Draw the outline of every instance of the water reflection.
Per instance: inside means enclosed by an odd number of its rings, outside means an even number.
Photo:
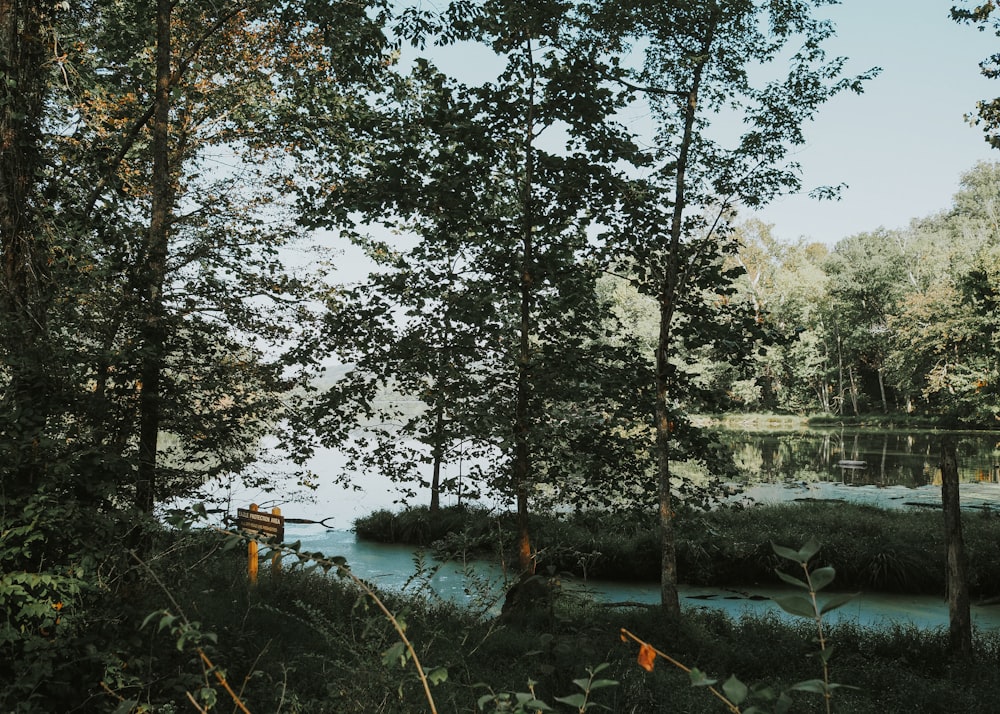
[[[717,430],[716,435],[734,456],[737,467],[747,483],[836,482],[852,485],[901,486],[912,488],[940,484],[939,453],[940,434],[932,431],[910,432],[836,429],[810,429],[796,432],[765,432]],[[959,443],[960,480],[964,483],[1000,483],[1000,433],[994,432],[962,433]]]

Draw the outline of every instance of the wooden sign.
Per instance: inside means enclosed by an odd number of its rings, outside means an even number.
[[[284,537],[284,517],[278,513],[267,513],[258,511],[252,504],[251,509],[237,509],[237,528],[268,538],[275,538],[282,541]]]
[[[270,514],[261,512],[257,504],[251,504],[249,509],[237,509],[237,527],[241,529],[261,536],[283,540],[284,536],[284,519],[279,508],[274,508]],[[251,585],[255,586],[257,582],[258,570],[258,543],[254,540],[250,540],[248,544],[248,577]],[[277,574],[281,571],[281,551],[276,549],[272,556],[272,573]]]

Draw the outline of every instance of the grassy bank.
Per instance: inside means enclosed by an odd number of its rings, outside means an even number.
[[[388,618],[348,581],[315,571],[287,571],[275,578],[264,568],[256,589],[246,584],[245,549],[223,550],[221,537],[197,533],[172,542],[121,582],[121,589],[64,609],[65,620],[45,646],[59,652],[29,711],[148,712],[195,711],[188,694],[206,711],[237,711],[218,674],[250,713],[406,713],[430,711],[411,662],[400,668],[398,638]],[[439,606],[420,599],[402,600],[383,594],[387,607],[406,623],[406,632],[426,670],[444,667],[448,675],[431,689],[439,712],[498,711],[494,704],[478,701],[490,693],[526,693],[532,680],[536,696],[563,713],[577,710],[554,701],[579,691],[572,681],[586,676],[586,668],[609,663],[600,676],[620,683],[593,692],[593,700],[614,712],[722,712],[726,709],[702,688],[691,688],[687,675],[659,660],[651,673],[636,665],[637,647],[618,637],[623,627],[720,681],[735,673],[746,683],[781,687],[820,675],[812,627],[790,626],[774,618],[746,618],[736,621],[714,613],[690,613],[682,623],[667,623],[657,610],[604,608],[563,596],[523,621],[478,620],[452,606]],[[836,651],[831,661],[833,681],[861,688],[837,691],[833,710],[853,714],[908,712],[993,713],[1000,694],[1000,634],[979,635],[973,662],[950,666],[946,653],[946,633],[900,628],[876,631],[845,624],[827,632]],[[822,712],[822,698],[814,694],[795,692],[792,712]],[[208,670],[198,648],[220,670]]]
[[[837,502],[805,502],[679,515],[676,524],[678,566],[681,582],[693,585],[748,585],[773,583],[776,559],[769,544],[801,544],[814,535],[824,545],[818,560],[836,568],[838,588],[904,593],[944,594],[944,544],[941,512],[927,509],[895,510]],[[654,514],[586,514],[534,517],[531,526],[540,566],[594,578],[633,581],[658,581],[660,560],[658,527]],[[514,545],[514,517],[480,510],[449,508],[432,515],[423,507],[396,513],[381,511],[356,521],[356,533],[363,539],[431,547],[443,557],[460,552],[493,557],[509,552]],[[968,556],[970,587],[974,597],[986,598],[1000,595],[1000,550],[996,546],[1000,515],[977,511],[966,515],[963,525]]]
[[[902,413],[886,413],[877,412],[855,415],[813,414],[808,415],[765,413],[748,413],[736,412],[719,414],[700,414],[692,416],[692,420],[697,426],[746,431],[797,431],[812,428],[838,428],[886,430],[894,431],[943,429],[947,430],[996,431],[996,423],[958,423],[953,419],[927,415],[914,415]]]

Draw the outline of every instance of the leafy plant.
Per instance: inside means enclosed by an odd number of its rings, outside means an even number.
[[[790,614],[810,619],[815,623],[820,650],[819,655],[822,666],[822,679],[809,680],[792,685],[792,690],[819,693],[823,696],[827,713],[831,712],[831,700],[835,689],[847,686],[830,682],[829,676],[829,660],[833,652],[833,647],[827,644],[823,623],[823,615],[844,605],[853,598],[854,594],[840,594],[832,596],[820,606],[816,594],[832,582],[835,576],[835,569],[828,566],[809,571],[809,561],[820,551],[820,544],[813,538],[797,551],[789,548],[772,544],[773,549],[778,556],[799,564],[804,578],[792,576],[776,569],[776,573],[783,582],[806,591],[807,595],[797,593],[773,598],[777,605]]]
[[[535,690],[536,681],[528,679],[528,692],[506,692],[496,693],[491,690],[477,700],[477,708],[481,711],[501,712],[513,714],[536,714],[555,710],[537,697]],[[598,708],[608,709],[608,707],[591,701],[591,693],[596,690],[619,685],[617,681],[609,679],[598,679],[597,675],[609,667],[609,663],[603,663],[593,668],[587,668],[588,677],[574,679],[573,684],[582,691],[561,697],[555,697],[554,701],[570,706],[579,714]],[[484,684],[478,684],[477,687],[489,687]],[[486,710],[489,705],[492,709]]]
[[[653,672],[656,658],[660,657],[688,674],[692,686],[706,688],[734,714],[763,714],[768,711],[755,704],[743,710],[741,706],[753,697],[762,703],[772,705],[774,714],[786,714],[793,702],[789,693],[795,691],[810,692],[822,695],[827,714],[831,713],[831,702],[834,690],[848,686],[831,682],[829,674],[829,661],[834,649],[827,642],[823,625],[823,615],[847,603],[854,595],[834,595],[821,605],[818,601],[817,593],[834,581],[835,570],[828,566],[810,570],[809,563],[820,550],[820,544],[812,538],[803,547],[797,550],[771,543],[774,552],[780,557],[798,564],[803,572],[803,577],[799,578],[776,569],[776,573],[783,582],[806,591],[806,595],[795,593],[774,597],[774,602],[789,614],[810,619],[815,623],[822,671],[822,678],[799,681],[780,693],[767,686],[749,687],[733,675],[717,688],[718,680],[710,677],[697,668],[690,668],[624,628],[620,630],[622,642],[635,641],[640,647],[637,659],[638,665],[648,672]]]

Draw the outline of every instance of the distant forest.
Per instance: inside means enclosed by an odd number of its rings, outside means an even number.
[[[802,414],[856,415],[875,412],[957,416],[977,427],[1000,428],[1000,164],[982,162],[965,174],[950,209],[931,216],[915,217],[907,228],[890,230],[882,228],[844,238],[831,248],[813,242],[782,243],[772,239],[769,226],[753,223],[739,226],[740,244],[734,260],[742,270],[735,299],[749,304],[766,333],[752,359],[738,369],[714,364],[710,351],[699,361],[696,355],[687,362],[712,393],[700,406],[707,409],[770,410]]]

